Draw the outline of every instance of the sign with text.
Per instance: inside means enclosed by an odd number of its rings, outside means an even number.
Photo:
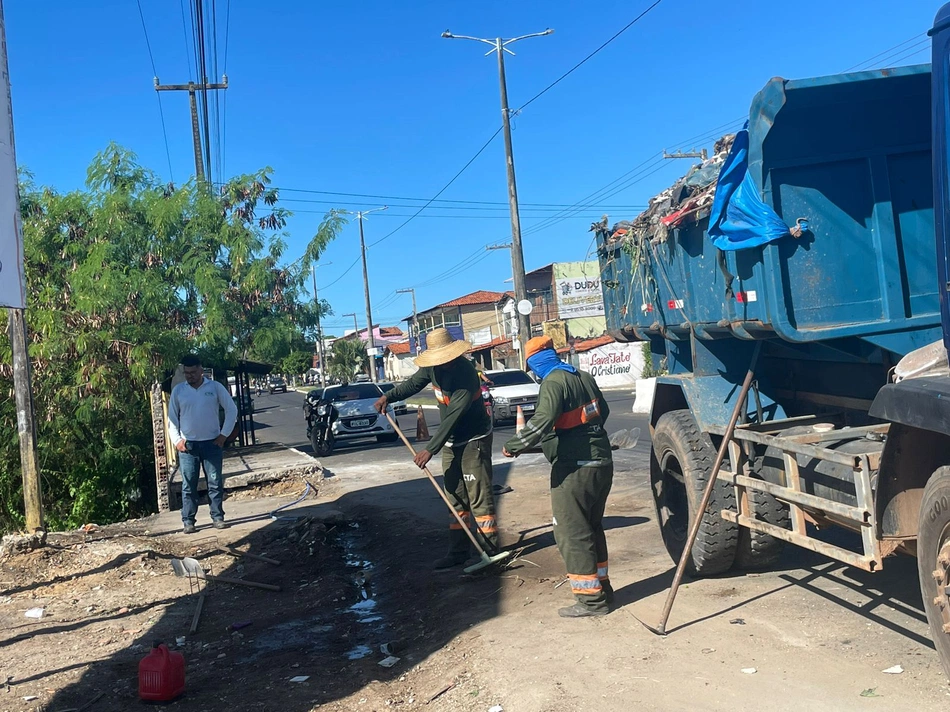
[[[570,263],[555,263],[554,268],[554,277],[559,319],[566,319],[605,316],[605,311],[599,270],[596,262],[574,262]]]
[[[578,364],[580,368],[593,376],[600,387],[610,387],[633,386],[642,373],[644,366],[644,360],[642,352],[642,343],[609,343],[586,352],[578,353]]]
[[[23,259],[22,225],[20,219],[17,172],[14,147],[12,108],[5,32],[0,26],[0,109],[0,307],[25,308],[25,283]]]

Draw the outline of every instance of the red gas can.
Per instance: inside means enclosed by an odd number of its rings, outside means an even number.
[[[183,654],[169,651],[166,645],[156,641],[150,653],[139,662],[139,695],[142,700],[157,701],[170,701],[183,693],[185,686],[185,671]]]

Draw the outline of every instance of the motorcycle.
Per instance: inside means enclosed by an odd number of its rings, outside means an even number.
[[[332,453],[334,446],[334,437],[332,427],[338,416],[338,411],[331,402],[322,400],[319,393],[315,392],[308,395],[305,401],[304,408],[307,425],[307,436],[314,452],[319,457],[327,457]]]

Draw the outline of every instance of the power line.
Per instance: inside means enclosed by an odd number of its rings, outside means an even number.
[[[654,0],[656,1],[601,45],[553,82],[518,108],[514,113],[518,113],[550,90],[596,55],[638,22],[660,4],[663,0]]]
[[[161,123],[169,171],[170,182],[174,183],[170,151],[162,104],[160,94],[156,93],[159,109]],[[150,61],[153,71],[153,77],[158,75],[149,39],[143,11],[141,4],[141,0],[137,0],[137,4]]]
[[[184,5],[184,0],[180,0],[180,5],[185,49],[186,63],[188,71],[188,77],[190,81],[193,78],[191,57],[189,56],[188,31]]]
[[[388,239],[403,228],[423,211],[436,199],[450,187],[485,150],[501,132],[503,127],[500,126],[475,154],[443,187],[412,216],[388,234],[372,243],[367,247],[372,247]]]
[[[842,71],[843,74],[857,70],[865,65],[870,65],[873,61],[898,49],[916,41],[919,42],[922,38],[929,43],[929,38],[926,37],[926,33],[919,33],[901,43],[879,53]]]
[[[221,140],[222,142],[222,170],[221,179],[227,180],[226,169],[226,131],[227,125],[226,121],[227,115],[227,92],[225,92],[223,99],[223,109],[222,132]],[[229,36],[231,0],[227,0],[226,10],[223,73],[227,75],[227,64]]]
[[[471,205],[472,201],[459,201],[460,204],[453,204],[453,201],[439,201],[447,204],[430,206],[429,210],[451,210],[497,212],[508,211],[509,207],[503,203],[480,205]],[[281,201],[287,203],[295,203],[358,206],[372,204],[366,201],[331,200],[300,198],[289,198],[281,196]],[[521,207],[522,211],[539,212],[551,212],[574,206],[566,204],[551,205],[547,207],[534,206],[524,203]],[[400,208],[417,209],[418,205],[387,202],[390,208]],[[644,207],[641,205],[619,205],[610,207],[618,210]],[[411,198],[405,200],[416,200]]]

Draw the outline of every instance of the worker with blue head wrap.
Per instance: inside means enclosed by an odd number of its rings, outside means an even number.
[[[531,420],[504,445],[503,454],[508,457],[515,457],[539,443],[552,468],[551,477],[551,499],[554,518],[554,536],[567,569],[576,604],[559,609],[559,616],[570,618],[605,615],[613,599],[613,591],[609,582],[606,538],[602,523],[607,497],[612,486],[613,470],[611,446],[604,428],[610,410],[593,376],[559,360],[550,337],[542,336],[530,339],[525,346],[528,367],[541,381],[538,405]]]

